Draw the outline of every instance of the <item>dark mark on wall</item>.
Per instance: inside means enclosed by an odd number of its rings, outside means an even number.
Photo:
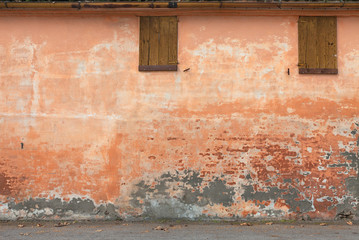
[[[325,156],[323,157],[327,160],[329,160],[332,154],[332,152],[327,152]]]
[[[357,133],[357,129],[353,129],[355,130],[351,131],[351,134],[354,135]]]
[[[338,219],[353,219],[355,215],[353,212],[349,210],[350,211],[346,210],[344,210],[340,212],[336,215],[337,220]]]
[[[286,179],[283,179],[283,183],[292,183],[292,179],[288,178],[284,178]]]
[[[330,164],[326,166],[330,168],[335,168],[344,167],[349,168],[350,167],[349,163],[340,163],[336,164]]]

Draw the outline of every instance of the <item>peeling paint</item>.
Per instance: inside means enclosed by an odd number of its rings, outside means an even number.
[[[217,178],[211,181],[204,186],[203,180],[198,172],[185,171],[182,173],[177,172],[173,174],[169,173],[161,175],[159,179],[154,180],[154,184],[147,184],[143,181],[137,184],[137,191],[131,194],[132,198],[131,202],[136,207],[144,207],[144,216],[159,218],[196,218],[200,217],[204,206],[209,205],[221,204],[221,205],[229,207],[233,202],[234,188],[227,185],[224,181]]]
[[[280,189],[276,187],[269,188],[268,191],[254,191],[253,186],[244,186],[245,190],[242,196],[246,201],[250,200],[257,201],[269,201],[271,200],[276,201],[279,199],[283,199],[285,203],[288,207],[289,211],[296,212],[305,213],[313,211],[312,205],[312,201],[310,199],[300,200],[300,194],[299,190],[293,188],[285,189]]]
[[[79,219],[99,218],[106,219],[120,219],[117,209],[113,204],[109,203],[96,206],[92,200],[88,199],[74,198],[67,202],[57,198],[50,200],[42,198],[38,198],[36,199],[31,199],[18,203],[12,202],[8,203],[8,207],[9,211],[11,211],[15,218],[30,219],[53,219],[55,218],[72,219],[75,217]]]

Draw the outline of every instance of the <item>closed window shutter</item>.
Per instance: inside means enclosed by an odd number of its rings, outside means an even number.
[[[303,17],[299,17],[298,26],[298,30],[299,64],[298,62],[299,69],[299,73],[304,74],[338,74],[337,63],[337,21],[336,17]]]
[[[140,39],[139,62],[139,71],[177,71],[177,17],[140,17]]]
[[[139,58],[139,65],[149,65],[149,52],[150,26],[150,17],[141,17],[140,20],[140,31]]]

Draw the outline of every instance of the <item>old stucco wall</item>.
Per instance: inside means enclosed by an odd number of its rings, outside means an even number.
[[[359,200],[358,153],[359,119],[358,115],[359,47],[358,17],[338,17],[338,36],[339,74],[334,76],[314,75],[297,75],[297,16],[279,17],[234,17],[218,16],[196,17],[179,17],[179,72],[138,72],[138,17],[100,17],[80,16],[1,16],[0,29],[0,219],[35,218],[115,218],[132,219],[155,218],[188,218],[192,219],[215,218],[229,219],[250,217],[261,218],[298,218],[307,215],[313,218],[332,219],[344,212],[359,215],[357,204]]]

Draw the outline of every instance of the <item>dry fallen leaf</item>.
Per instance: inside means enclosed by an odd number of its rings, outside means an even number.
[[[327,226],[329,224],[325,223],[320,223],[320,226]]]
[[[266,222],[266,225],[273,225],[273,222]]]
[[[70,225],[70,223],[68,222],[63,222],[61,223],[62,222],[55,224],[54,227],[62,227]]]
[[[241,223],[240,226],[252,226],[253,224],[245,222],[243,223]]]
[[[29,233],[20,233],[20,235],[25,236],[27,236],[31,234]]]
[[[353,225],[353,222],[351,221],[347,221],[348,226],[349,225]]]
[[[19,228],[22,228],[26,225],[21,224],[18,225]]]
[[[121,225],[125,226],[128,226],[130,224],[125,223]]]
[[[99,229],[94,232],[102,232],[104,230],[101,229]]]
[[[158,227],[153,228],[153,230],[158,230],[167,231],[168,229],[168,228],[160,226],[156,226]]]
[[[43,227],[45,225],[40,224],[36,224],[37,227]]]

